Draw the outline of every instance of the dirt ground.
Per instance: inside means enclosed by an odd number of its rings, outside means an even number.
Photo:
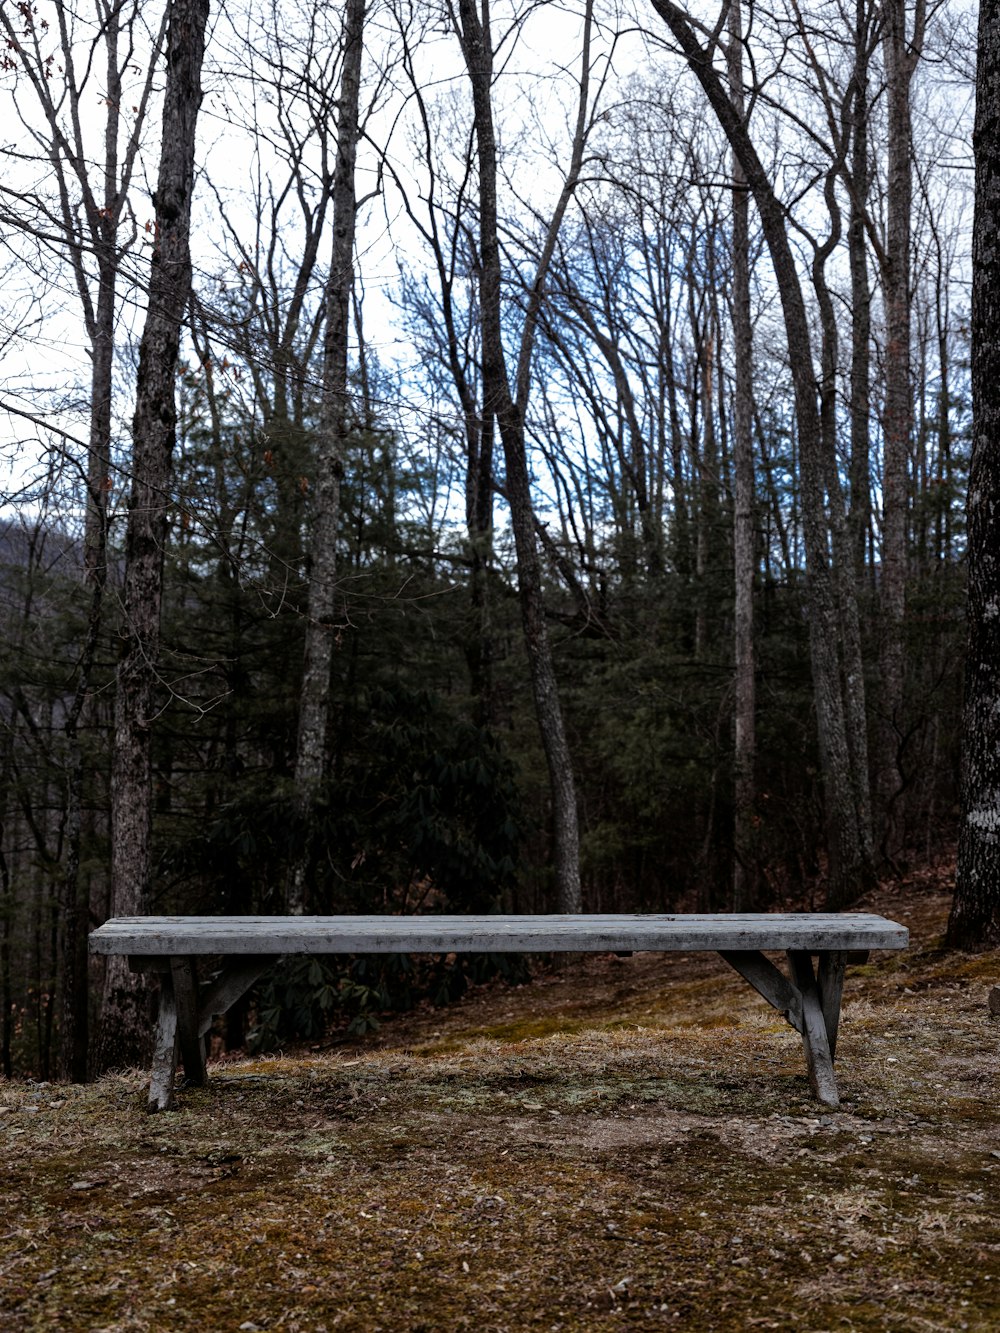
[[[905,955],[881,955],[849,973],[837,1065],[843,1109],[826,1112],[809,1098],[799,1037],[719,960],[703,955],[582,958],[521,988],[484,987],[450,1010],[426,1010],[387,1025],[367,1042],[300,1049],[275,1058],[215,1065],[206,1088],[181,1090],[175,1113],[146,1115],[144,1075],[132,1072],[85,1087],[0,1082],[0,1152],[4,1205],[0,1231],[0,1330],[25,1330],[373,1331],[668,1330],[1000,1330],[1000,1111],[997,1082],[1000,1021],[988,1014],[987,993],[1000,982],[1000,955],[944,954],[939,945],[948,906],[947,875],[928,873],[865,904],[911,926],[913,945]]]

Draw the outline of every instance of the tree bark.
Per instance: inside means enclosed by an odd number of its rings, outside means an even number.
[[[348,402],[348,358],[353,280],[356,207],[355,171],[359,121],[360,89],[366,0],[348,0],[344,23],[344,51],[338,114],[337,157],[333,185],[333,250],[327,287],[320,439],[312,507],[312,542],[303,677],[301,685],[295,779],[295,800],[303,844],[292,863],[287,896],[288,912],[303,913],[309,906],[308,878],[312,860],[309,821],[325,774],[328,743],[330,678],[334,644],[337,585],[336,556]]]
[[[118,234],[131,183],[165,25],[154,35],[150,64],[122,145],[122,76],[135,54],[133,27],[138,18],[137,5],[99,3],[95,6],[99,37],[94,45],[103,47],[106,84],[103,157],[88,153],[84,130],[90,116],[80,117],[88,78],[75,67],[76,31],[63,6],[57,9],[56,27],[64,75],[57,102],[38,38],[39,20],[31,9],[23,10],[24,35],[35,39],[19,42],[9,16],[0,14],[0,23],[47,125],[46,154],[59,205],[52,215],[58,222],[90,345],[91,361],[83,549],[83,589],[87,610],[72,696],[62,725],[66,741],[64,851],[59,888],[60,939],[57,999],[59,1018],[58,1073],[63,1080],[82,1081],[86,1076],[88,1039],[87,890],[80,882],[82,820],[86,767],[79,729],[92,704],[92,678],[103,621],[107,568],[107,511],[110,477],[113,377],[118,279],[122,259],[131,242],[120,243]],[[83,205],[77,208],[76,190]]]
[[[850,170],[850,209],[848,225],[848,248],[851,288],[850,459],[850,532],[857,578],[863,574],[870,521],[870,376],[871,354],[871,294],[865,242],[865,214],[869,182],[868,145],[868,0],[856,0],[855,57],[852,91]]]
[[[912,206],[912,133],[910,99],[911,78],[922,47],[923,0],[918,0],[912,41],[907,41],[905,0],[889,0],[884,7],[884,44],[887,88],[887,215],[883,278],[886,324],[883,489],[883,525],[879,657],[881,685],[876,743],[876,787],[881,828],[881,852],[888,864],[893,864],[901,851],[904,832],[901,799],[904,785],[899,751],[903,729],[902,713],[904,664],[903,641],[907,562],[908,463],[912,410],[910,375],[910,218]]]
[[[828,171],[824,191],[831,223],[830,233],[824,242],[816,247],[813,262],[813,283],[818,302],[821,333],[820,427],[822,446],[823,489],[827,493],[834,588],[840,627],[838,647],[844,706],[844,719],[862,861],[874,866],[874,852],[868,772],[867,720],[860,624],[857,606],[857,578],[837,459],[837,427],[836,394],[839,336],[833,298],[826,279],[825,264],[840,242],[842,223],[834,185],[844,161],[833,160]],[[831,906],[845,906],[848,902],[831,898]]]
[[[120,183],[118,148],[122,78],[119,63],[119,14],[112,13],[105,26],[107,65],[107,118],[103,169],[104,203],[91,225],[98,270],[97,300],[88,319],[92,361],[84,539],[84,586],[88,599],[88,613],[74,693],[64,725],[67,742],[66,852],[61,889],[62,967],[60,998],[59,1075],[64,1079],[81,1083],[87,1077],[89,1018],[87,932],[89,921],[89,891],[80,881],[85,758],[78,730],[90,701],[93,671],[103,622],[107,573],[108,499],[110,480],[113,372],[119,257],[116,237],[135,158],[134,147],[127,150]],[[77,261],[79,284],[85,283],[81,259]],[[159,38],[153,52],[160,52]]]
[[[865,849],[868,840],[858,805],[857,792],[867,784],[867,773],[856,772],[857,757],[849,744],[844,687],[856,687],[860,682],[842,679],[840,647],[844,628],[837,593],[850,598],[849,590],[836,585],[831,559],[829,526],[826,510],[826,486],[836,462],[823,457],[824,440],[817,400],[817,385],[809,323],[800,281],[788,237],[785,213],[747,131],[686,14],[670,0],[653,0],[653,5],[677,41],[743,167],[758,210],[777,283],[785,326],[790,371],[792,376],[801,461],[802,515],[806,550],[810,652],[826,806],[830,903],[838,908],[857,898],[874,880],[874,871]],[[831,495],[831,506],[839,501],[839,495]]]
[[[491,98],[493,66],[488,0],[484,0],[481,21],[471,0],[459,0],[461,45],[472,89],[479,170],[480,313],[482,333],[483,385],[483,417],[499,424],[506,469],[506,488],[515,543],[523,631],[540,734],[547,764],[552,799],[554,866],[558,911],[580,912],[582,904],[575,785],[547,628],[524,431],[532,351],[544,287],[560,224],[580,172],[588,61],[585,51],[581,91],[581,112],[574,143],[573,162],[548,230],[528,300],[513,393],[506,363],[502,336],[501,271],[497,201],[497,157]],[[589,39],[590,18],[588,13],[585,41]]]
[[[414,67],[406,23],[400,23],[404,66],[410,82],[410,93],[418,115],[421,161],[427,175],[426,194],[420,199],[427,212],[418,211],[390,157],[384,163],[396,181],[406,213],[421,234],[430,251],[439,289],[433,301],[414,284],[409,289],[410,302],[430,340],[433,355],[449,375],[460,405],[465,449],[465,507],[470,611],[463,645],[472,699],[472,718],[477,726],[492,727],[497,723],[497,702],[494,679],[495,651],[491,578],[494,554],[495,420],[484,417],[479,400],[482,348],[477,356],[467,340],[468,324],[478,318],[475,310],[464,312],[455,292],[464,290],[467,240],[457,200],[464,199],[473,164],[470,158],[464,165],[461,180],[455,186],[455,201],[450,207],[438,202],[440,183],[435,157],[438,146],[436,129]]]
[[[151,866],[152,798],[152,728],[155,717],[164,549],[176,427],[175,381],[181,328],[191,291],[190,229],[197,119],[202,96],[201,78],[209,0],[172,0],[166,46],[166,73],[160,165],[154,201],[155,223],[147,311],[140,349],[133,431],[132,482],[127,521],[123,602],[115,709],[115,741],[112,771],[112,842],[111,915],[141,915],[148,907]],[[140,989],[124,958],[111,958],[106,971],[97,1062],[102,1069],[137,1063],[149,1038]]]
[[[968,649],[963,720],[962,810],[955,895],[946,939],[951,946],[975,951],[1000,946],[1000,239],[995,222],[1000,213],[1000,3],[996,0],[982,0],[979,19],[977,89],[974,141],[976,164],[971,327],[973,416],[971,464],[967,500],[968,540]]]
[[[733,910],[738,912],[754,906],[757,889],[757,871],[755,845],[755,699],[753,598],[755,565],[754,544],[754,493],[752,347],[749,252],[749,196],[745,173],[735,151],[732,155],[732,258],[734,354],[734,435],[733,448],[734,492],[734,823]],[[732,0],[729,15],[728,75],[730,95],[736,114],[745,125],[746,116],[743,90],[742,13],[740,0]]]

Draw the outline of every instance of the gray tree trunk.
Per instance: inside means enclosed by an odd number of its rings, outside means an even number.
[[[110,481],[113,375],[119,260],[117,233],[133,171],[139,139],[137,123],[121,162],[119,158],[122,82],[120,61],[120,17],[117,10],[108,16],[105,27],[107,94],[106,100],[105,157],[102,165],[103,207],[97,208],[90,226],[98,271],[97,302],[85,306],[92,361],[84,539],[84,586],[88,601],[88,612],[74,693],[64,725],[67,742],[66,856],[61,889],[62,931],[62,975],[59,1006],[60,1016],[59,1074],[64,1079],[79,1082],[86,1080],[89,1042],[89,1000],[87,938],[89,922],[89,889],[80,879],[85,758],[78,731],[91,701],[92,676],[103,622],[107,572],[107,509]],[[152,80],[152,67],[144,90],[137,119],[142,122]],[[87,288],[81,255],[74,262],[81,292]],[[164,33],[162,28],[154,44],[151,65],[156,62]],[[129,39],[124,64],[133,49]]]
[[[579,865],[579,838],[574,779],[547,627],[525,441],[524,418],[530,383],[530,365],[541,300],[559,227],[580,172],[585,119],[587,54],[584,58],[580,116],[575,137],[573,162],[549,227],[529,296],[513,393],[505,359],[502,334],[501,273],[497,202],[497,161],[491,97],[493,63],[488,4],[484,0],[481,20],[471,0],[459,0],[460,40],[472,88],[479,170],[480,309],[483,355],[483,417],[499,424],[506,467],[507,494],[515,543],[523,631],[540,734],[549,774],[553,822],[554,870],[558,911],[570,913],[581,911],[582,899]]]
[[[753,595],[755,567],[752,349],[749,252],[749,193],[743,167],[734,151],[732,158],[733,194],[732,242],[734,359],[734,430],[733,453],[734,493],[734,821],[733,910],[739,912],[755,904],[758,878],[755,847],[755,699]],[[745,123],[746,116],[743,89],[742,13],[740,0],[732,0],[729,15],[728,75],[730,96],[738,118]]]
[[[971,466],[968,489],[968,610],[969,632],[963,722],[962,810],[955,895],[948,928],[948,944],[972,951],[1000,947],[1000,545],[1000,234],[996,225],[1000,212],[1000,3],[996,0],[982,0],[979,17],[977,90],[974,140],[976,163],[976,200],[973,232],[972,353],[973,428]]]
[[[114,5],[110,10],[98,4],[106,83],[103,159],[92,161],[85,142],[81,104],[90,85],[75,65],[74,29],[63,6],[56,10],[56,28],[65,76],[56,99],[40,43],[19,41],[8,14],[0,15],[0,31],[5,32],[48,128],[45,149],[58,198],[57,218],[81,307],[92,359],[85,481],[83,593],[88,605],[83,638],[78,651],[75,683],[63,726],[66,741],[64,855],[59,892],[60,938],[57,1000],[59,1019],[58,1071],[61,1078],[83,1082],[87,1071],[88,1031],[88,890],[80,881],[85,759],[80,738],[80,727],[91,704],[92,678],[103,621],[107,566],[107,509],[111,450],[113,373],[118,275],[125,246],[119,246],[118,231],[129,190],[165,26],[154,36],[150,65],[122,148],[122,75],[135,54],[132,27],[138,19],[137,6]],[[22,15],[26,32],[33,32],[38,20],[27,10]]]
[[[140,349],[133,431],[132,480],[126,535],[124,588],[115,710],[115,738],[112,769],[111,915],[141,915],[147,908],[151,866],[152,789],[151,740],[156,708],[163,562],[176,427],[175,381],[181,327],[191,292],[190,228],[197,118],[202,96],[201,78],[209,0],[171,0],[166,47],[166,75],[161,153],[154,203],[155,226],[146,319]],[[123,958],[109,961],[105,979],[97,1064],[102,1069],[137,1063],[148,1040],[148,1027],[136,978]]]
[[[840,631],[837,645],[844,706],[844,720],[861,858],[865,864],[874,866],[874,857],[868,765],[866,697],[857,598],[857,577],[837,460],[836,378],[838,361],[838,328],[832,296],[826,280],[825,265],[841,238],[841,218],[835,194],[835,181],[842,164],[834,161],[826,177],[825,192],[831,223],[830,236],[814,251],[813,278],[820,313],[821,345],[820,415],[822,486],[827,495],[834,588]],[[846,906],[851,899],[841,900],[831,891],[830,906]]]
[[[407,40],[404,36],[404,64],[411,78],[410,91],[419,114],[421,158],[429,173],[430,189],[422,201],[427,213],[416,210],[405,187],[400,190],[404,209],[421,233],[433,257],[440,303],[436,310],[421,297],[414,301],[432,334],[436,356],[449,375],[460,404],[466,456],[465,483],[466,551],[469,567],[470,612],[463,648],[469,676],[473,718],[477,725],[491,727],[497,722],[497,702],[494,683],[494,640],[491,579],[494,551],[494,468],[496,421],[482,416],[477,375],[482,373],[481,357],[475,358],[465,339],[464,314],[456,297],[457,280],[456,261],[462,224],[456,210],[444,210],[437,200],[434,164],[437,149],[436,134],[425,98],[425,91],[416,81]],[[402,185],[390,159],[385,166]]]
[[[855,55],[852,92],[850,170],[851,200],[848,227],[848,248],[851,288],[850,457],[850,533],[857,577],[862,578],[871,516],[870,459],[871,292],[865,241],[865,214],[869,185],[868,140],[869,0],[856,0]]]
[[[356,209],[355,169],[359,122],[360,87],[366,0],[348,0],[344,21],[344,51],[338,112],[337,157],[333,185],[333,249],[327,286],[320,438],[311,511],[310,575],[295,773],[295,802],[304,842],[291,864],[286,906],[290,913],[304,913],[309,907],[308,878],[312,860],[309,821],[325,774],[328,743],[330,678],[334,644],[337,589],[336,545],[338,533],[348,399],[348,360],[353,280]]]
[[[876,734],[876,781],[883,857],[892,865],[901,850],[904,830],[901,803],[903,784],[900,757],[904,668],[903,629],[906,590],[908,481],[907,476],[912,410],[910,373],[910,221],[912,205],[912,133],[910,99],[912,77],[923,43],[923,0],[918,0],[912,39],[908,41],[906,27],[906,0],[888,0],[883,9],[887,107],[887,216],[883,276],[886,323],[883,491],[883,524],[879,658],[881,686]]]
[[[806,550],[810,652],[825,795],[831,905],[840,906],[855,899],[873,880],[873,868],[866,852],[866,833],[857,800],[858,789],[867,784],[867,775],[855,771],[857,760],[849,741],[844,689],[858,683],[842,676],[840,646],[845,634],[841,603],[851,592],[843,583],[838,588],[832,563],[826,496],[833,461],[824,458],[824,439],[817,398],[817,380],[812,354],[810,329],[801,285],[787,233],[785,213],[743,123],[705,49],[701,45],[685,13],[670,0],[653,0],[653,5],[678,42],[742,166],[756,203],[777,282],[785,325],[790,370],[793,382],[801,461],[802,516]],[[831,506],[841,498],[831,494]]]

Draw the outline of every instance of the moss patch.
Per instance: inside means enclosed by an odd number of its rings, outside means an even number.
[[[1000,974],[998,955],[974,959],[936,951],[948,899],[933,887],[873,905],[898,918],[909,912],[917,948],[851,971],[837,1062],[845,1108],[826,1114],[809,1099],[799,1040],[733,973],[708,958],[585,959],[524,989],[484,988],[452,1011],[426,1011],[385,1027],[370,1043],[297,1051],[280,1058],[215,1066],[206,1088],[182,1090],[175,1114],[146,1116],[144,1076],[132,1073],[83,1088],[0,1083],[0,1135],[6,1201],[0,1248],[0,1327],[13,1330],[428,1330],[756,1329],[993,1330],[1000,1326],[1000,1141],[997,1087],[999,1023],[989,1019],[984,996]]]

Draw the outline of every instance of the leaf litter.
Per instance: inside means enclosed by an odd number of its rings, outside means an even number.
[[[944,871],[880,891],[866,906],[909,924],[914,944],[905,955],[878,955],[848,976],[838,1059],[843,1108],[828,1112],[810,1100],[799,1037],[712,956],[585,957],[539,973],[530,987],[481,987],[449,1010],[426,1010],[386,1023],[376,1037],[212,1066],[207,1088],[180,1090],[175,1113],[146,1115],[144,1074],[130,1071],[82,1088],[0,1082],[0,1132],[5,1208],[0,1230],[0,1325],[6,1330],[241,1330],[506,1333],[636,1329],[992,1330],[1000,1327],[1000,1168],[997,1083],[1000,1025],[987,1000],[1000,975],[1000,955],[948,954],[940,947],[950,888]]]

